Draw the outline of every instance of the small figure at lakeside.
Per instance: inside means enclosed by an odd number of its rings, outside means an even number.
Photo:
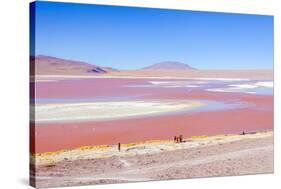
[[[174,142],[177,143],[182,143],[183,141],[183,135],[179,135],[181,136],[174,136]]]
[[[180,135],[179,138],[179,142],[182,143],[183,141],[183,135]]]
[[[118,150],[120,153],[121,149],[121,143],[119,141],[118,146]]]

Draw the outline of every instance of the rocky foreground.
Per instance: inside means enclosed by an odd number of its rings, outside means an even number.
[[[50,187],[95,184],[130,182],[156,180],[177,179],[201,177],[237,175],[250,174],[269,173],[273,173],[273,132],[266,132],[241,135],[223,135],[211,137],[195,137],[186,139],[181,143],[176,143],[173,141],[158,141],[134,144],[122,145],[120,153],[115,146],[85,147],[69,151],[63,151],[54,153],[42,154],[36,154],[33,162],[36,169],[35,178],[36,187]]]

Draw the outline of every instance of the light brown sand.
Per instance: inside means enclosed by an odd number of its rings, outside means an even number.
[[[255,135],[241,135],[240,140],[228,140],[228,137],[213,138],[210,140],[195,140],[198,145],[185,148],[175,148],[175,150],[159,149],[158,153],[148,153],[133,155],[120,155],[116,154],[111,157],[105,158],[92,158],[72,160],[65,160],[36,166],[36,187],[43,187],[69,186],[74,185],[99,184],[111,183],[131,182],[155,180],[176,179],[202,177],[250,174],[269,173],[273,173],[273,133],[263,135],[255,138]],[[139,151],[145,150],[146,145],[137,145]],[[190,139],[184,143],[174,145],[188,145],[192,140]],[[126,149],[137,150],[131,147]]]
[[[170,71],[164,70],[166,71],[156,70],[158,71],[152,70],[123,70],[119,72],[112,72],[104,75],[115,76],[122,76],[143,77],[164,77],[162,76],[169,77],[188,77],[193,78],[200,77],[231,78],[238,78],[259,79],[273,79],[273,71],[271,70],[262,69],[258,70],[181,70],[183,71],[176,70]]]
[[[61,69],[53,69],[49,70],[44,68],[37,68],[36,78],[40,79],[47,78],[55,78],[59,79],[66,78],[88,78],[103,77],[108,78],[113,77],[124,78],[128,77],[139,78],[167,78],[169,77],[178,78],[182,77],[189,78],[211,77],[216,78],[238,78],[259,79],[273,79],[273,71],[268,69],[246,70],[170,70],[172,71],[166,70],[123,70],[110,72],[103,74],[96,74],[84,72],[79,69],[65,69],[59,70]],[[41,71],[44,70],[46,71]]]

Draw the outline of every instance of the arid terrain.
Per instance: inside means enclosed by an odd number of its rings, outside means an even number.
[[[64,59],[48,56],[40,55],[33,58],[34,69],[36,78],[40,79],[45,79],[50,77],[59,79],[68,78],[88,78],[103,77],[107,78],[114,77],[123,77],[150,78],[148,77],[157,78],[179,78],[177,79],[184,78],[237,78],[260,79],[273,79],[273,70],[269,69],[236,70],[215,70],[217,69],[209,70],[200,70],[178,62],[166,61],[154,64],[152,66],[135,70],[119,70],[115,68],[99,66],[84,62]]]
[[[35,75],[31,76],[31,84],[36,92],[32,95],[30,136],[31,141],[31,178],[37,187],[47,187],[143,181],[154,180],[233,175],[267,173],[273,173],[273,70],[200,70],[181,63],[165,61],[143,69],[135,70],[121,70],[89,64],[84,62],[68,60],[40,55],[35,63]],[[185,139],[181,142],[175,142],[174,139],[179,136]]]
[[[153,180],[176,179],[217,176],[226,176],[250,174],[269,173],[273,173],[273,135],[270,133],[249,134],[237,136],[237,135],[194,138],[184,140],[183,143],[175,143],[172,141],[159,141],[150,143],[123,145],[120,153],[115,146],[110,146],[97,148],[91,147],[80,148],[76,150],[51,154],[42,154],[37,157],[36,176],[36,186],[41,187],[49,187],[79,185],[145,181]],[[107,158],[105,154],[109,155]]]

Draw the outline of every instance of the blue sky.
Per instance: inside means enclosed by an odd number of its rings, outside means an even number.
[[[76,60],[79,60],[102,66],[110,66],[119,69],[136,69],[148,66],[154,63],[170,60],[185,63],[199,69],[252,69],[267,68],[271,69],[273,66],[273,17],[271,16],[204,12],[128,7],[114,6],[107,6],[83,4],[44,2],[40,1],[36,3],[36,51],[36,55],[41,54]]]

